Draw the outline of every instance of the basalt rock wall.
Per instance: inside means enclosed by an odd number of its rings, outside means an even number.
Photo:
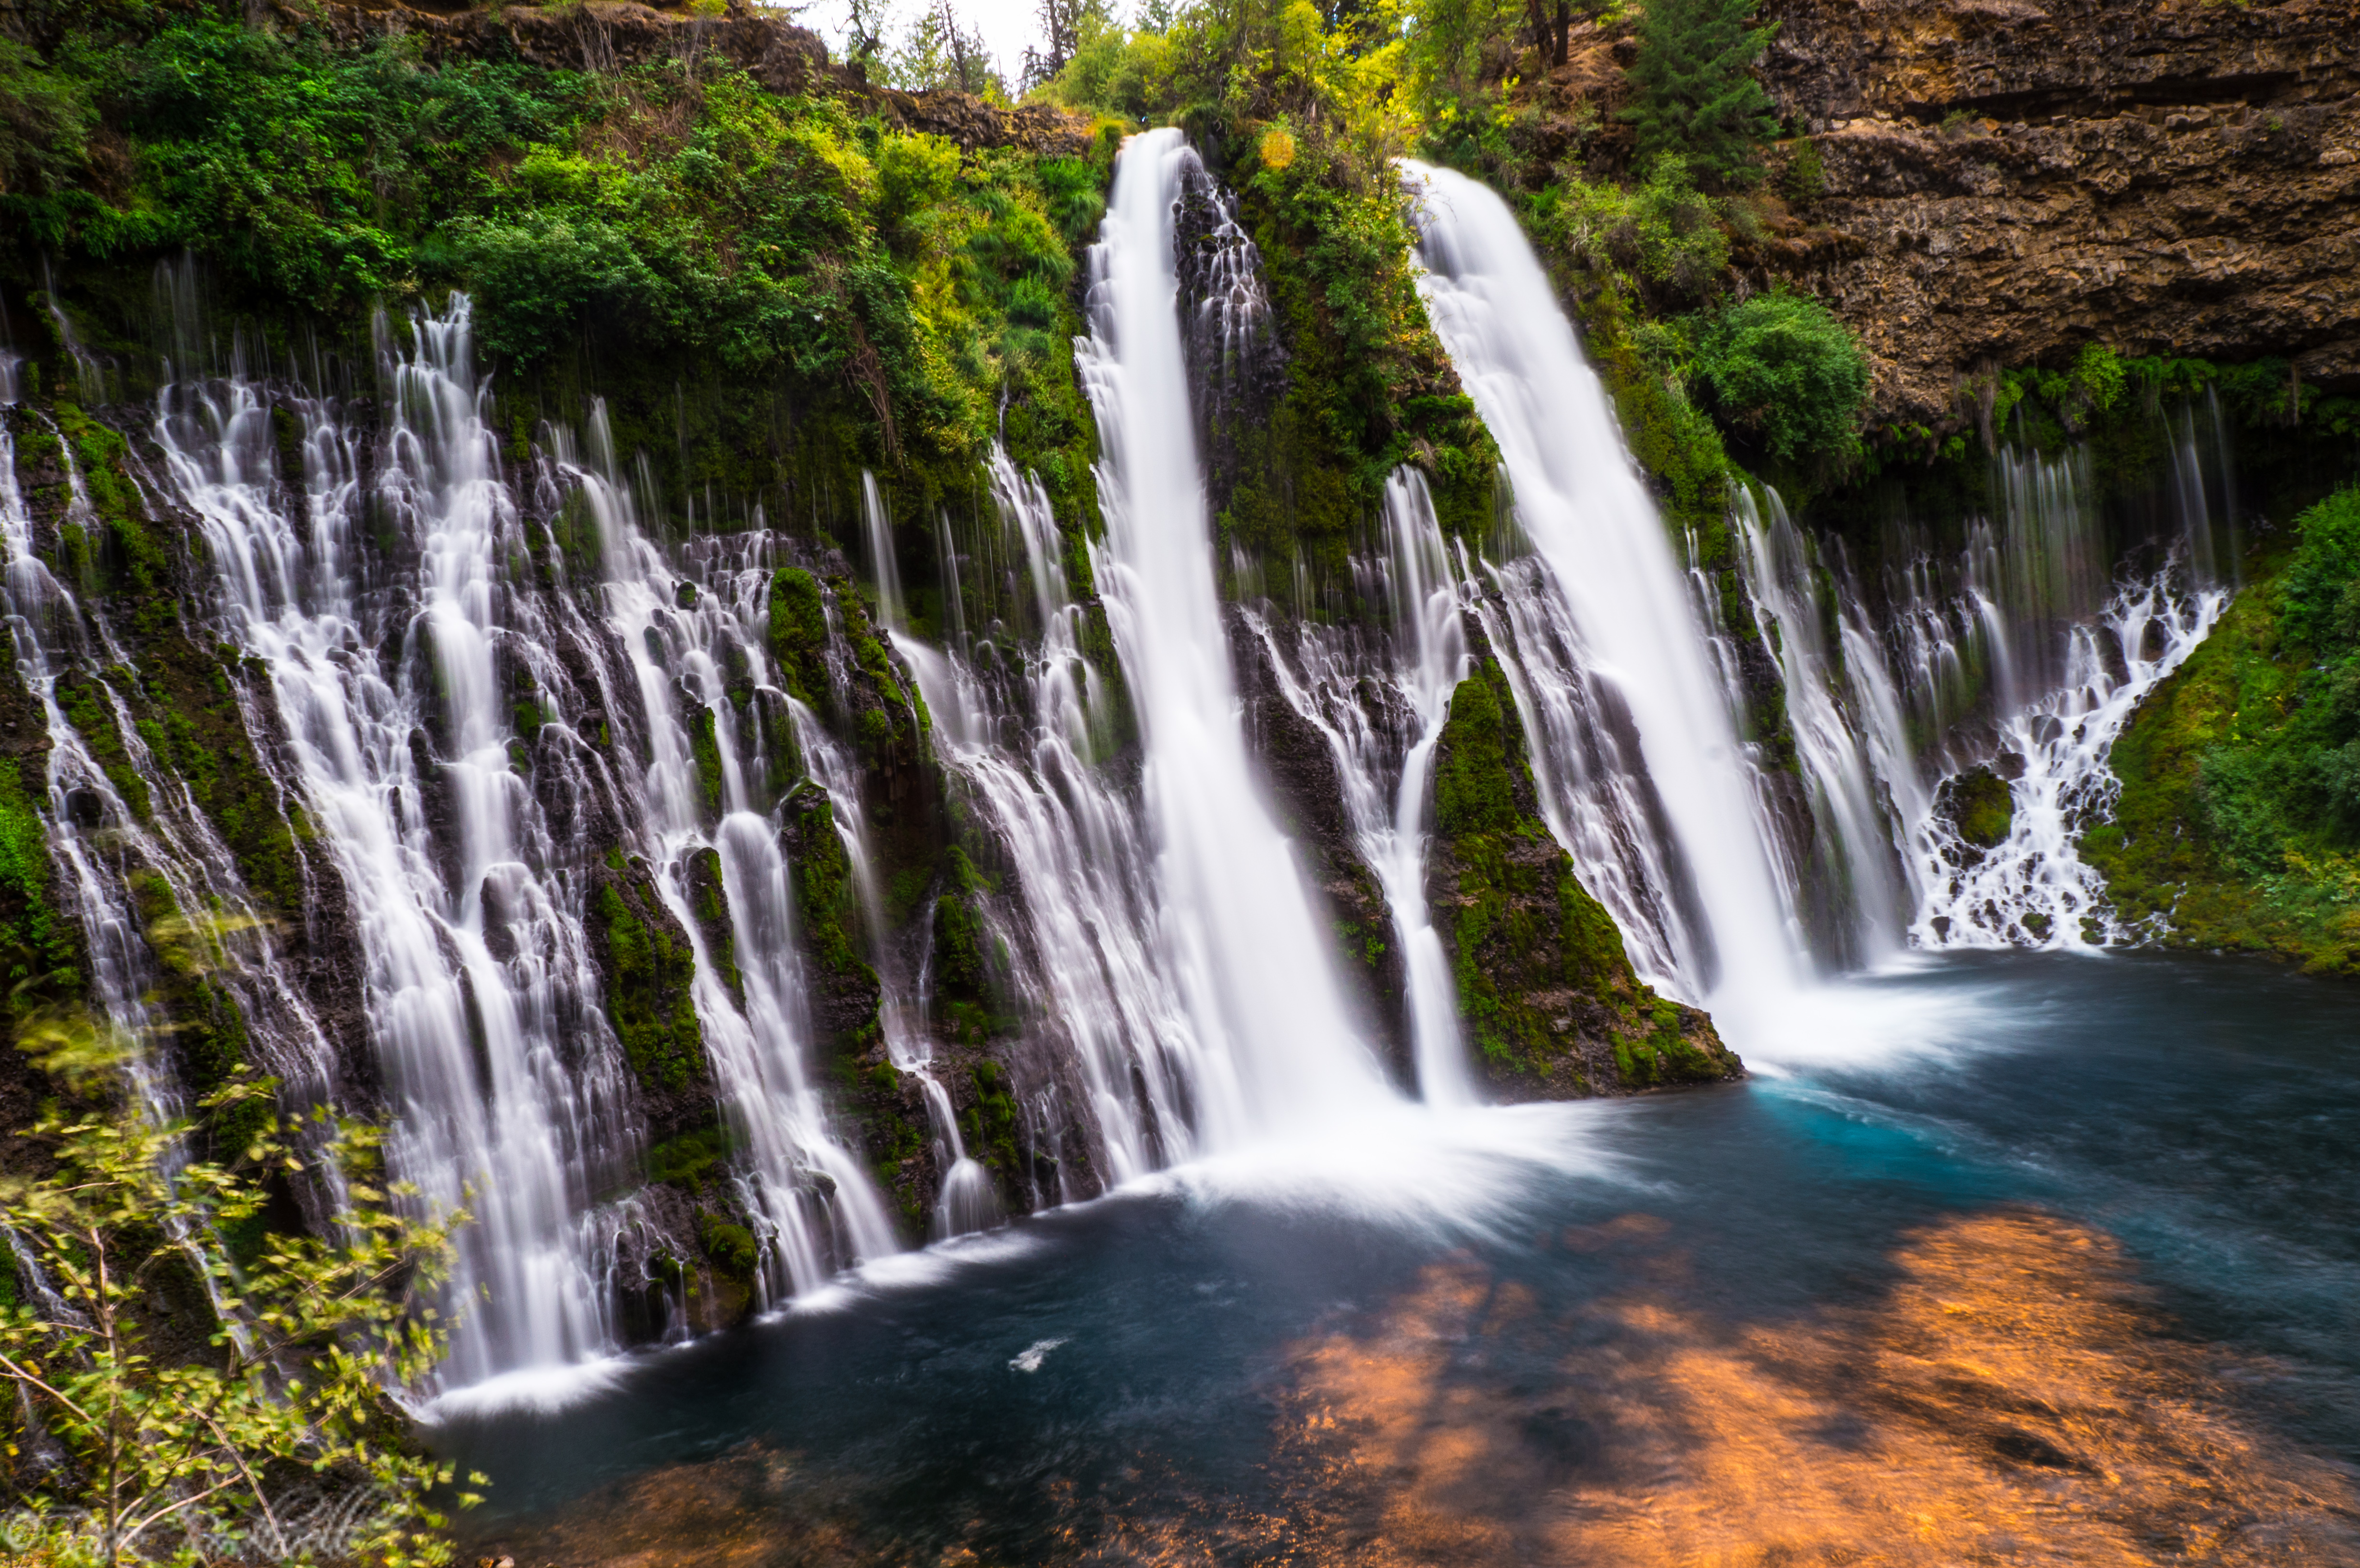
[[[1764,11],[1778,27],[1761,70],[1790,128],[1812,136],[1825,168],[1825,194],[1797,204],[1802,224],[1767,245],[1765,267],[1821,293],[1861,333],[1876,362],[1878,417],[1964,429],[1975,417],[1968,380],[1981,369],[2056,363],[2093,340],[2127,354],[2191,355],[2233,362],[2283,355],[2308,382],[2360,386],[2360,16],[2346,0],[2213,5],[2203,0],[1774,0]]]

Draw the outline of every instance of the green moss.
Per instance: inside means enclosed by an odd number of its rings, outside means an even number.
[[[27,766],[38,766],[38,756],[21,764],[13,759],[0,765],[0,967],[7,984],[0,989],[0,1005],[13,1038],[19,1025],[45,1006],[77,996],[82,988],[78,930],[58,913],[51,898],[53,869],[49,855],[48,827],[24,781]],[[13,680],[14,670],[0,670],[0,680]],[[7,640],[0,637],[0,657],[6,657]]]
[[[1004,1181],[1012,1181],[1019,1172],[1020,1158],[1017,1141],[1018,1115],[1011,1083],[1001,1064],[985,1058],[975,1062],[970,1073],[976,1103],[963,1116],[962,1135],[973,1157],[1000,1173]]]
[[[744,999],[743,979],[736,962],[733,920],[730,913],[722,859],[718,851],[709,847],[693,852],[685,866],[686,886],[693,916],[704,939],[705,958],[742,1007]]]
[[[718,740],[716,717],[711,709],[694,703],[688,724],[693,758],[697,775],[699,805],[707,824],[718,822],[726,800],[726,771]]]
[[[1450,959],[1462,1019],[1487,1076],[1500,1088],[1557,1095],[1723,1078],[1737,1071],[1733,1058],[1689,1040],[1683,1009],[1656,996],[1633,973],[1612,917],[1580,884],[1568,856],[1536,818],[1537,804],[1520,731],[1507,722],[1511,707],[1503,673],[1487,658],[1456,692],[1437,746],[1436,867],[1447,883],[1435,912]],[[1615,1066],[1612,1079],[1600,1080],[1590,1053],[1608,1046]]]
[[[133,816],[143,822],[152,818],[152,806],[147,779],[134,766],[106,691],[97,680],[73,673],[60,676],[54,687],[59,708],[82,737],[90,754]]]
[[[2103,876],[2118,915],[2128,921],[2168,921],[2167,940],[2176,944],[2269,953],[2323,971],[2360,970],[2360,800],[2350,761],[2360,744],[2360,491],[2344,491],[2309,509],[2297,522],[2292,550],[2266,562],[2204,643],[2145,701],[2113,748],[2109,763],[2123,786],[2111,819],[2085,833],[2081,852]]]
[[[723,1219],[708,1212],[699,1214],[699,1237],[706,1256],[719,1275],[740,1281],[752,1279],[759,1267],[760,1250],[755,1236],[746,1225]]]
[[[2005,842],[2013,826],[2014,800],[2010,785],[1987,768],[1975,768],[1950,781],[1943,791],[1942,804],[1950,813],[1957,832],[1966,843],[1987,851]]]
[[[590,902],[594,939],[606,972],[608,1017],[634,1073],[650,1090],[679,1091],[705,1074],[705,1059],[701,1027],[691,997],[694,955],[668,918],[662,917],[642,863],[633,860],[627,876],[603,878]]]
[[[1517,825],[1518,813],[1500,702],[1493,684],[1501,678],[1493,666],[1469,677],[1453,692],[1441,743],[1447,760],[1436,775],[1437,830],[1451,837],[1508,830]]]
[[[935,900],[933,914],[934,982],[942,996],[953,1001],[979,1002],[987,1000],[989,976],[980,946],[981,923],[964,898],[946,893]]]
[[[852,935],[858,913],[848,856],[834,822],[833,803],[822,790],[811,789],[798,800],[802,851],[794,859],[798,909],[805,944],[821,964],[833,972],[872,974]]]
[[[825,606],[819,582],[811,572],[799,568],[781,568],[772,576],[769,611],[770,647],[788,691],[808,705],[818,706],[817,694],[827,691],[823,657],[828,636]]]
[[[652,1145],[646,1153],[647,1173],[650,1181],[694,1188],[704,1185],[726,1174],[727,1163],[737,1149],[737,1142],[727,1129],[716,1125],[689,1130]]]

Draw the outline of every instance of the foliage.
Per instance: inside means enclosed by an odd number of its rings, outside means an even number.
[[[1825,165],[1816,141],[1808,136],[1797,140],[1790,151],[1780,180],[1781,190],[1788,201],[1798,207],[1804,207],[1819,199],[1826,191]]]
[[[1444,160],[1467,169],[1497,162],[1504,153],[1512,81],[1505,73],[1507,41],[1518,20],[1520,7],[1510,0],[1426,0],[1404,9],[1400,68],[1406,94],[1415,109],[1425,149]]]
[[[454,1481],[451,1469],[406,1450],[386,1389],[418,1386],[441,1354],[446,1333],[432,1303],[448,1273],[449,1229],[464,1216],[412,1217],[415,1192],[376,1184],[379,1130],[317,1116],[307,1129],[264,1117],[256,1141],[226,1164],[181,1161],[188,1127],[122,1112],[49,1112],[27,1132],[49,1163],[49,1175],[0,1181],[0,1214],[39,1282],[0,1312],[0,1368],[34,1423],[65,1452],[26,1499],[39,1512],[86,1511],[78,1546],[105,1563],[171,1550],[207,1559],[239,1541],[292,1561],[302,1546],[284,1538],[273,1495],[304,1471],[375,1492],[378,1510],[346,1548],[356,1560],[397,1563],[449,1562],[432,1492]],[[343,1173],[345,1202],[326,1239],[262,1233],[235,1259],[224,1238],[257,1228],[268,1202],[268,1184],[328,1160]],[[213,1323],[202,1350],[175,1352],[159,1303],[170,1296],[177,1314]],[[233,1101],[267,1101],[268,1086],[242,1079],[206,1102],[216,1116]],[[9,1449],[42,1441],[26,1429]]]
[[[2112,820],[2085,834],[2083,855],[2104,874],[2120,912],[2132,921],[2168,915],[2170,940],[2193,945],[2260,949],[2333,970],[2360,967],[2360,490],[2344,489],[2312,506],[2297,520],[2295,545],[2266,580],[2247,589],[2211,636],[2142,706],[2113,749],[2112,767],[2124,786]]]
[[[992,66],[989,45],[979,32],[961,25],[948,0],[939,0],[907,25],[901,44],[891,55],[885,79],[890,85],[911,91],[952,90],[967,93],[993,103],[1008,102],[1007,87]]]
[[[1524,220],[1537,245],[1571,273],[1578,288],[1586,295],[1614,288],[1639,297],[1699,298],[1716,289],[1729,263],[1729,241],[1716,203],[1695,190],[1687,158],[1671,153],[1655,159],[1644,181],[1633,188],[1569,180],[1551,185],[1526,201]]]
[[[1413,459],[1425,467],[1439,519],[1451,532],[1472,533],[1489,525],[1496,452],[1424,317],[1409,264],[1412,241],[1404,195],[1393,181],[1371,180],[1365,163],[1376,151],[1304,128],[1290,137],[1284,164],[1260,163],[1240,194],[1280,321],[1286,329],[1289,382],[1267,426],[1238,432],[1242,475],[1221,521],[1226,536],[1272,560],[1297,554],[1337,574],[1348,542],[1375,509],[1387,474]]]
[[[1776,130],[1770,98],[1751,72],[1775,29],[1750,26],[1755,0],[1650,0],[1641,18],[1637,58],[1632,72],[1637,98],[1622,116],[1635,125],[1638,154],[1643,162],[1669,153],[1686,157],[1705,176],[1726,186],[1748,185],[1759,178],[1757,145]]]
[[[1812,297],[1779,289],[1732,304],[1706,319],[1696,332],[1695,374],[1725,423],[1749,432],[1778,463],[1841,468],[1860,450],[1859,425],[1870,387],[1870,368],[1856,337],[1826,306]]]
[[[20,191],[45,197],[61,190],[84,164],[93,114],[81,82],[48,70],[36,51],[19,42],[0,37],[0,200]]]
[[[1008,442],[1079,528],[1095,521],[1088,416],[1071,371],[1073,239],[1088,222],[1104,169],[1002,149],[974,155],[862,118],[859,103],[777,96],[716,55],[670,58],[601,73],[554,70],[508,58],[427,60],[414,36],[343,44],[306,26],[258,30],[211,6],[79,14],[43,60],[19,49],[0,59],[0,121],[68,126],[84,105],[108,130],[106,166],[42,154],[64,131],[0,135],[0,160],[49,158],[39,178],[0,180],[0,226],[21,277],[38,272],[37,245],[68,261],[131,260],[191,247],[219,267],[242,298],[353,318],[377,300],[468,289],[481,348],[528,377],[565,373],[585,344],[618,352],[672,390],[681,370],[792,397],[803,438],[824,465],[890,467],[912,516],[973,486],[972,468],[1009,404]],[[607,378],[619,420],[635,399]],[[775,475],[732,474],[742,494]]]

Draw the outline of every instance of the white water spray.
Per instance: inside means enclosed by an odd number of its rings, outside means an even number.
[[[1146,793],[1156,829],[1162,941],[1204,1050],[1196,1111],[1200,1135],[1216,1144],[1386,1098],[1373,1059],[1354,1032],[1293,847],[1274,823],[1248,756],[1216,586],[1204,482],[1196,452],[1178,315],[1174,249],[1175,207],[1189,151],[1176,130],[1135,136],[1122,150],[1100,242],[1091,250],[1090,338],[1081,345],[1078,368],[1097,417],[1103,454],[1098,474],[1109,539],[1095,562],[1146,749]]]
[[[1666,887],[1643,894],[1656,912],[1666,914],[1667,955],[1633,946],[1634,963],[1668,958],[1673,972],[1650,976],[1693,998],[1708,997],[1743,1049],[1747,1017],[1793,989],[1805,973],[1797,932],[1779,896],[1763,821],[1681,563],[1623,444],[1598,378],[1586,364],[1538,260],[1505,203],[1486,187],[1450,170],[1405,165],[1418,208],[1420,290],[1436,330],[1501,450],[1513,484],[1517,521],[1547,570],[1547,588],[1563,600],[1590,684],[1609,690],[1633,732],[1677,862],[1656,875],[1693,885],[1692,900]],[[1579,834],[1566,841],[1587,878],[1601,856]]]

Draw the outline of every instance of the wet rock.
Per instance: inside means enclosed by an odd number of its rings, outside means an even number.
[[[1472,1062],[1491,1093],[1511,1099],[1568,1098],[1740,1077],[1743,1069],[1702,1011],[1658,996],[1634,975],[1611,915],[1581,885],[1569,856],[1539,820],[1537,797],[1504,678],[1478,638],[1479,666],[1456,691],[1435,758],[1435,837],[1427,863],[1427,897],[1453,976]]]

